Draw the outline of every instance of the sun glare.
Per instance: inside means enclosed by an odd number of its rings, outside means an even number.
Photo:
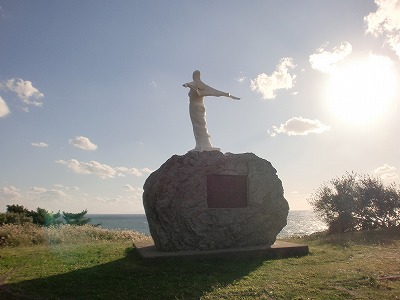
[[[329,103],[332,111],[335,116],[344,121],[355,125],[366,124],[376,121],[383,117],[390,109],[396,94],[397,84],[396,77],[392,61],[386,57],[371,54],[367,59],[338,67],[331,75],[329,90]]]

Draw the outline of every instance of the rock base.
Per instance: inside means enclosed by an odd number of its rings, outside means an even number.
[[[158,251],[155,247],[153,241],[142,241],[134,243],[136,251],[143,259],[151,261],[178,260],[182,259],[201,260],[212,260],[216,259],[229,260],[245,259],[249,260],[262,259],[272,259],[304,256],[309,254],[309,246],[302,244],[295,244],[282,241],[276,241],[270,248],[263,245],[224,249],[196,251],[197,250],[189,251]]]
[[[182,156],[174,155],[157,170],[150,175],[144,185],[143,202],[150,230],[156,248],[161,251],[179,251],[225,249],[261,245],[268,247],[274,244],[277,235],[287,223],[287,217],[289,209],[288,204],[284,197],[282,184],[270,162],[260,158],[251,153],[237,154],[224,154],[218,151],[208,151],[204,152],[189,152]]]

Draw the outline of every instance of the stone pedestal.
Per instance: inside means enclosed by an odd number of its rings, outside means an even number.
[[[200,250],[225,249],[239,247],[262,245],[270,246],[274,244],[277,235],[286,224],[289,209],[288,204],[284,197],[282,184],[270,162],[260,158],[251,153],[238,154],[224,153],[217,151],[189,152],[182,156],[174,155],[157,170],[150,175],[144,185],[143,202],[151,234],[157,249],[163,251]]]

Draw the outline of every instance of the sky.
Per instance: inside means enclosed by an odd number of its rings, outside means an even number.
[[[242,153],[251,152],[271,162],[281,180],[291,210],[311,209],[307,199],[323,184],[348,172],[354,172],[380,177],[386,183],[399,185],[400,165],[399,147],[400,125],[400,0],[332,0],[176,1],[123,1],[86,0],[52,1],[0,0],[0,211],[5,211],[8,204],[21,204],[32,210],[40,207],[52,211],[80,212],[85,209],[90,213],[143,213],[142,195],[144,182],[149,175],[174,154],[183,155],[196,146],[188,110],[188,90],[181,85],[191,81],[193,70],[201,70],[203,83],[242,98],[238,101],[225,97],[205,97],[207,124],[213,146],[221,148],[221,152]]]

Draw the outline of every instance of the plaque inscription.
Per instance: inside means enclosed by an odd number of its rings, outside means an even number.
[[[207,176],[207,203],[209,208],[243,208],[247,207],[247,175],[228,175],[212,174]]]

